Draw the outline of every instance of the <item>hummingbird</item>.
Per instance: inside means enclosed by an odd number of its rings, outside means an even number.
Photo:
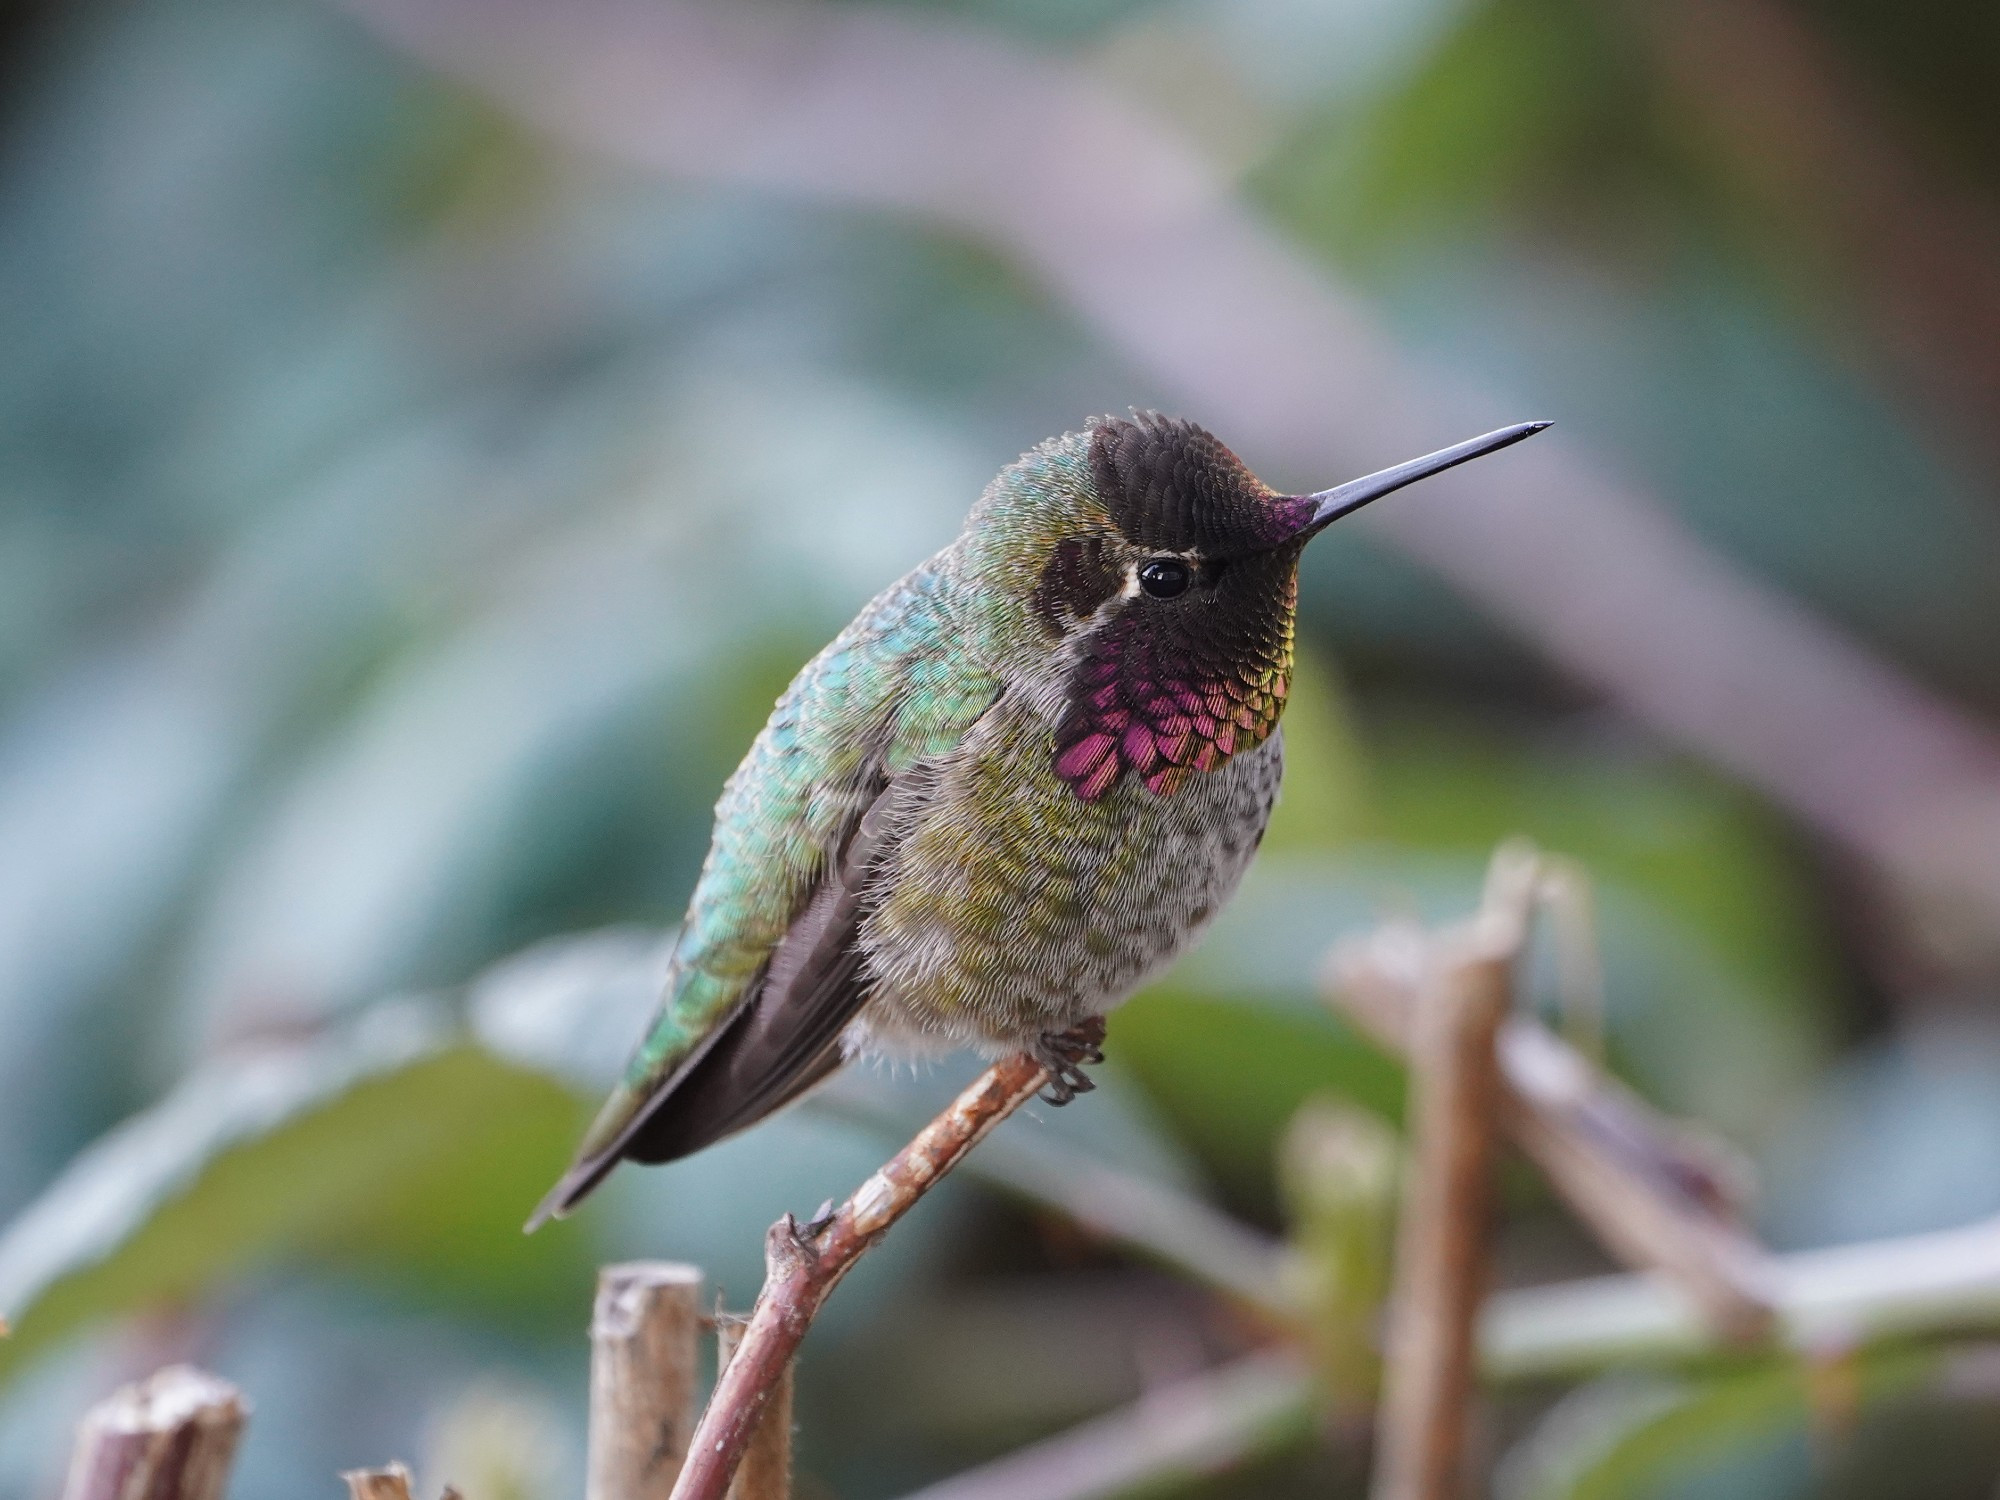
[[[1550,424],[1520,423],[1315,494],[1278,494],[1198,424],[1140,411],[1043,442],[1000,472],[975,503],[957,539],[878,595],[790,684],[721,794],[709,849],[669,965],[663,998],[624,1075],[528,1227],[569,1213],[622,1159],[654,1164],[684,1157],[775,1112],[857,1055],[922,1056],[961,1046],[993,1058],[1025,1050],[1048,1070],[1043,1098],[1062,1104],[1091,1085],[1082,1065],[1102,1059],[1084,1030],[1188,946],[1236,889],[1262,837],[1281,785],[1283,712],[1292,672],[1298,566],[1305,544],[1335,521],[1406,485],[1518,442]]]

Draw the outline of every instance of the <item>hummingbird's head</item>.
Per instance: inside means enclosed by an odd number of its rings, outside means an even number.
[[[1055,770],[1086,800],[1095,800],[1130,771],[1161,796],[1266,739],[1277,724],[1290,685],[1298,559],[1307,541],[1337,519],[1406,484],[1522,439],[1549,424],[1522,424],[1317,494],[1283,495],[1263,483],[1214,435],[1184,419],[1139,412],[1130,418],[1104,418],[1031,451],[997,478],[970,517],[962,543],[983,586],[1003,597],[1011,640],[1055,667]]]

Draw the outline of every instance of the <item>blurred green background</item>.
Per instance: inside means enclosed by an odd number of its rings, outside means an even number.
[[[52,1494],[81,1408],[168,1357],[193,1357],[246,1386],[257,1405],[235,1495],[334,1495],[334,1470],[402,1456],[480,1500],[577,1494],[592,1267],[638,1254],[696,1259],[740,1306],[755,1293],[763,1225],[850,1189],[968,1070],[875,1074],[673,1169],[623,1173],[578,1221],[524,1242],[515,1232],[642,1020],[723,779],[789,674],[880,586],[947,541],[988,476],[1025,447],[1103,411],[1184,402],[984,235],[913,212],[643,168],[400,49],[391,3],[38,0],[0,16],[0,1220],[0,1293],[30,1310],[0,1354],[0,1498]],[[1990,6],[1449,0],[945,0],[868,8],[814,7],[1057,68],[1193,151],[1291,250],[1362,300],[1420,368],[1468,374],[1678,517],[1707,547],[1980,721],[2000,699],[2000,207],[2000,21]],[[1612,1060],[1647,1096],[1730,1137],[1759,1167],[1758,1229],[1781,1249],[1943,1227],[2000,1211],[2000,1031],[1981,945],[1939,948],[1866,858],[1581,684],[1364,526],[1310,554],[1288,795],[1259,868],[1203,950],[1117,1017],[1103,1090],[1012,1126],[1196,1193],[1279,1232],[1274,1143],[1302,1099],[1329,1089],[1394,1117],[1399,1077],[1320,1008],[1310,978],[1326,942],[1385,915],[1463,911],[1496,839],[1521,831],[1586,863],[1597,879]],[[1245,1346],[1246,1330],[1217,1304],[969,1181],[953,1181],[843,1285],[802,1366],[801,1495],[886,1498],[1046,1435]],[[2000,1482],[2000,1386],[1990,1376],[1873,1405],[1841,1434],[1753,1405],[1593,1494],[1989,1497]],[[1516,1282],[1603,1269],[1601,1256],[1526,1180],[1510,1200],[1501,1264]],[[1508,1398],[1489,1434],[1506,1494],[1556,1493],[1548,1392]],[[1320,1494],[1355,1477],[1304,1440],[1194,1494]],[[518,4],[415,0],[472,51]],[[716,4],[695,11],[780,24],[793,12]]]

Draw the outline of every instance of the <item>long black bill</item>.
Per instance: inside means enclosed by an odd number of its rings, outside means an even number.
[[[1549,421],[1536,421],[1509,426],[1304,498],[1317,503],[1306,529],[1308,535],[1394,491],[1468,461],[1504,449],[1552,425]]]

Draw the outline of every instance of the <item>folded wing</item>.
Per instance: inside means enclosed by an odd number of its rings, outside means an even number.
[[[804,1092],[840,1064],[840,1036],[868,998],[858,934],[873,897],[874,880],[901,829],[909,828],[937,784],[936,772],[998,696],[998,685],[975,671],[938,669],[945,637],[925,615],[926,595],[905,585],[884,595],[793,682],[718,809],[716,841],[693,902],[664,1002],[622,1083],[606,1102],[572,1166],[539,1206],[528,1228],[573,1209],[621,1160],[675,1160],[754,1123]],[[865,671],[852,662],[864,647]]]

